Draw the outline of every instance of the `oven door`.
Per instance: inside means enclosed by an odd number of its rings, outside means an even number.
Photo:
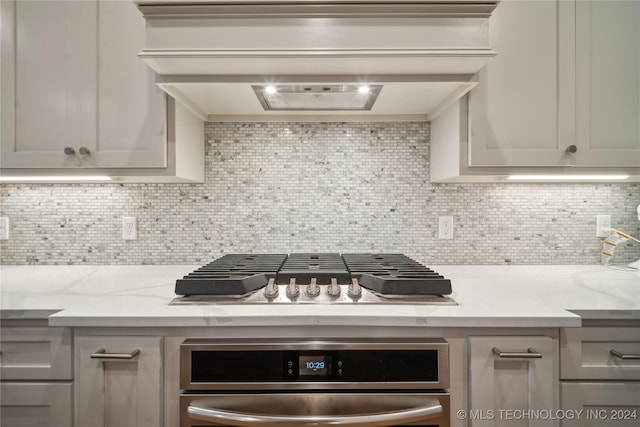
[[[449,427],[449,393],[385,392],[350,392],[299,392],[295,393],[279,392],[253,392],[224,394],[220,393],[211,394],[207,393],[182,394],[180,399],[181,411],[181,427],[214,426],[327,426],[357,427],[400,426],[404,425],[444,427]]]

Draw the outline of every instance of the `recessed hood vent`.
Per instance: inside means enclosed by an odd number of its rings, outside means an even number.
[[[288,85],[268,86],[256,85],[252,87],[265,111],[333,111],[356,110],[371,110],[376,99],[383,85],[368,86],[364,85],[308,85]]]
[[[188,0],[137,0],[137,4],[146,19],[146,46],[139,55],[157,74],[157,84],[177,100],[205,120],[223,120],[227,117],[254,116],[272,117],[284,114],[311,115],[337,114],[361,118],[399,116],[427,119],[466,93],[476,84],[473,75],[495,55],[489,45],[489,18],[498,1],[456,0],[405,0],[401,2],[374,0],[323,1],[309,0]],[[365,84],[373,88],[384,85],[384,90],[372,90],[367,97],[352,93],[352,89]],[[271,85],[282,89],[269,97],[260,89]],[[297,89],[304,86],[318,88],[321,92],[310,95]],[[322,88],[331,88],[326,94]]]

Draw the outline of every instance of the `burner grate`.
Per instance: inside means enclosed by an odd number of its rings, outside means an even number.
[[[176,281],[175,294],[182,295],[242,296],[266,286],[270,279],[275,279],[277,284],[286,285],[294,278],[298,285],[309,285],[314,278],[317,285],[329,285],[333,280],[342,285],[349,285],[352,279],[357,279],[361,286],[382,295],[405,296],[447,295],[452,292],[450,281],[427,267],[402,254],[374,254],[370,253],[354,254],[322,253],[295,253],[290,255],[282,254],[228,254],[204,266]]]
[[[452,292],[450,280],[445,278],[427,267],[402,254],[343,254],[342,256],[352,277],[357,278],[361,286],[384,295],[447,295]]]
[[[270,278],[275,278],[279,269],[287,258],[287,254],[227,254],[176,281],[175,293],[179,295],[243,295],[266,286]]]
[[[311,253],[307,254],[291,254],[284,263],[277,276],[278,283],[287,283],[294,277],[298,284],[309,284],[314,277],[318,285],[325,285],[330,284],[332,279],[337,279],[338,283],[348,283],[350,280],[350,275],[340,254],[334,253],[326,253],[322,254]]]

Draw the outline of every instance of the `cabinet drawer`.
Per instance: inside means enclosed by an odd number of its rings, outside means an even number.
[[[588,327],[590,328],[562,329],[561,334],[561,379],[622,380],[640,379],[640,328],[604,328]],[[621,354],[630,357],[622,359]],[[618,353],[618,357],[612,353]]]
[[[71,333],[70,329],[64,328],[8,327],[2,329],[0,340],[0,377],[4,380],[72,380],[72,356]]]
[[[0,424],[4,427],[47,426],[64,427],[72,427],[72,382],[58,383],[38,383],[34,382],[26,383],[11,382],[0,384]]]
[[[562,408],[568,416],[562,420],[562,427],[637,427],[640,423],[640,383],[634,382],[569,382],[562,382],[561,389]]]

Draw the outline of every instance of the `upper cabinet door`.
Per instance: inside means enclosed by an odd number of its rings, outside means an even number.
[[[65,147],[73,148],[78,154],[80,146],[94,152],[96,145],[96,51],[96,20],[97,3],[92,1],[1,1],[2,27],[2,131],[2,167],[70,167],[79,165],[80,156],[65,155]]]
[[[640,166],[640,1],[577,1],[576,6],[576,134],[581,146],[576,154],[578,163],[585,166]]]
[[[164,93],[155,85],[155,75],[136,55],[144,46],[145,20],[132,1],[22,1],[2,0],[1,5],[2,38],[1,78],[2,82],[1,143],[2,153],[0,165],[4,168],[104,168],[166,167],[167,150],[166,139],[166,106]]]
[[[97,140],[101,163],[123,167],[166,167],[166,104],[164,92],[155,83],[155,73],[136,55],[144,49],[145,33],[145,20],[133,1],[100,1],[98,5],[98,119]]]
[[[479,84],[469,94],[469,166],[560,165],[572,160],[565,155],[566,146],[574,144],[572,124],[573,82],[572,44],[574,36],[572,16],[574,3],[566,1],[502,1],[492,14],[490,21],[491,45],[498,55],[478,73]]]

